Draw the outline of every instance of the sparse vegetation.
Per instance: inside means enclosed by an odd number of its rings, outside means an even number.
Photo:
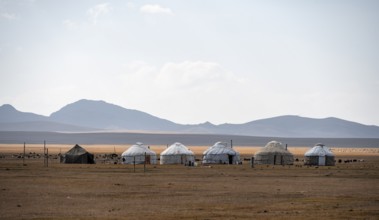
[[[310,169],[305,166],[276,166],[256,165],[253,169],[246,160],[243,165],[220,165],[189,167],[182,165],[148,165],[145,174],[142,165],[138,165],[134,174],[132,165],[111,164],[101,163],[91,165],[87,164],[61,164],[52,156],[49,168],[44,167],[42,158],[26,158],[27,166],[22,166],[22,159],[12,158],[12,153],[1,153],[6,157],[0,158],[0,193],[2,218],[14,219],[49,218],[61,219],[72,218],[110,218],[147,219],[228,219],[287,218],[291,219],[318,218],[330,219],[363,218],[369,219],[378,216],[379,194],[379,156],[359,155],[365,162],[342,164],[332,167],[320,167],[316,169]],[[294,165],[302,165],[302,155],[297,153],[296,157],[300,159]],[[343,160],[357,156],[345,154],[340,158]],[[242,157],[249,158],[250,154],[241,154]],[[201,151],[191,147],[195,153]]]

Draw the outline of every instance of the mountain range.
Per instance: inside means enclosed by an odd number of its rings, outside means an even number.
[[[269,137],[311,137],[334,138],[379,138],[379,127],[366,125],[331,117],[322,119],[316,119],[290,115],[276,117],[265,119],[257,120],[241,124],[227,124],[215,125],[208,122],[200,124],[188,125],[178,124],[168,120],[156,117],[147,113],[141,111],[128,109],[102,101],[85,100],[83,99],[65,106],[58,111],[53,113],[48,117],[32,113],[20,112],[12,106],[7,104],[0,106],[0,131],[45,131],[68,132],[101,132],[105,131],[144,132],[192,133],[241,135]]]

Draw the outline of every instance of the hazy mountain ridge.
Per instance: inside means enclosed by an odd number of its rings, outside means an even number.
[[[223,134],[255,136],[261,136],[266,137],[270,136],[283,137],[319,137],[330,138],[334,137],[345,138],[379,138],[379,127],[365,125],[332,117],[321,119],[315,119],[289,115],[257,120],[241,124],[225,124],[217,125],[207,122],[195,125],[187,125],[177,124],[168,120],[159,118],[141,111],[128,109],[101,101],[84,100],[84,99],[65,106],[58,111],[53,113],[48,117],[35,114],[17,111],[13,106],[9,105],[0,106],[0,130],[5,131],[64,131],[81,132],[105,130],[140,131],[192,133]]]
[[[25,122],[1,123],[0,124],[0,131],[29,131],[36,132],[46,131],[65,132],[81,132],[98,131],[99,129],[72,125],[68,124],[60,123],[49,121],[27,121]]]
[[[336,137],[346,138],[353,137],[378,137],[379,133],[379,126],[369,126],[332,117],[321,119],[308,118],[297,116],[288,115],[286,116],[281,116],[253,121],[243,124],[228,124],[220,125],[220,128],[224,131],[233,131],[237,134],[259,136],[267,136],[267,135],[283,137],[329,137],[327,138]]]
[[[103,101],[80,100],[76,102],[65,106],[58,111],[51,114],[50,119],[57,122],[71,124],[78,126],[92,127],[94,128],[115,130],[119,129],[134,130],[152,130],[161,131],[179,129],[178,125],[170,121],[156,117],[146,113],[136,110],[127,109],[116,105],[107,103]]]
[[[15,109],[12,105],[7,104],[3,104],[5,105],[0,106],[0,123],[9,123],[18,122],[37,121],[48,121],[49,119],[48,117],[32,113],[25,112],[21,112]]]

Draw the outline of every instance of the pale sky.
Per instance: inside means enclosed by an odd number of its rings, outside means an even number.
[[[9,103],[21,111],[49,115],[65,105],[81,99],[103,100],[126,108],[140,110],[178,123],[193,124],[209,121],[216,124],[225,123],[242,123],[282,115],[296,115],[315,118],[335,117],[371,125],[379,125],[379,0],[350,0],[231,0],[227,1],[205,0],[95,1],[63,0],[0,0],[0,105]]]

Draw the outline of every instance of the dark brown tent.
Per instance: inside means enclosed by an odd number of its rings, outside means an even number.
[[[61,156],[61,163],[69,163],[88,164],[93,164],[95,163],[94,159],[94,155],[86,151],[85,149],[78,145],[76,145],[65,154]]]

